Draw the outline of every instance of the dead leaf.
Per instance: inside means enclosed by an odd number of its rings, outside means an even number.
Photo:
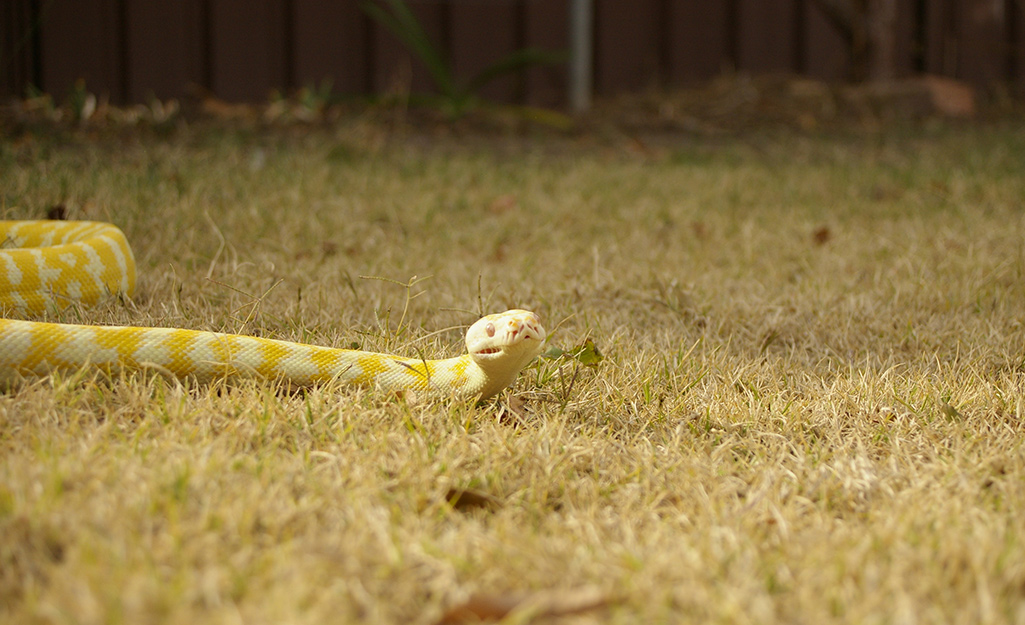
[[[813,240],[816,245],[823,245],[829,241],[832,237],[832,233],[828,226],[820,226],[813,231]]]
[[[441,625],[451,625],[502,620],[516,612],[520,617],[515,622],[531,623],[546,619],[580,614],[586,612],[606,608],[619,601],[594,588],[582,588],[574,590],[555,591],[494,593],[481,593],[472,595],[465,601],[449,609],[436,624]]]
[[[201,111],[207,115],[226,121],[245,121],[254,122],[260,117],[257,108],[253,105],[245,103],[233,103],[223,100],[212,95],[208,95],[201,100]]]
[[[627,151],[632,153],[635,155],[649,157],[654,155],[654,151],[648,146],[648,144],[638,137],[629,137],[626,142],[625,146]]]
[[[505,595],[480,594],[473,595],[464,602],[448,610],[438,621],[438,625],[444,625],[502,619],[518,606],[522,600],[522,596],[516,595]]]
[[[496,215],[508,212],[516,208],[518,203],[516,195],[511,194],[507,194],[496,197],[490,204],[488,208],[489,212]]]
[[[492,510],[501,507],[501,501],[497,498],[489,494],[479,490],[456,488],[449,488],[445,496],[446,501],[456,510],[463,511],[476,508],[481,508]]]
[[[508,250],[508,245],[504,242],[498,242],[495,246],[490,258],[491,262],[499,264],[505,262]]]
[[[68,217],[68,212],[66,206],[63,204],[57,204],[48,208],[47,213],[47,219],[52,220],[66,220]]]
[[[495,414],[495,418],[498,423],[505,425],[521,426],[526,424],[526,417],[530,414],[529,404],[523,397],[516,395],[509,395],[506,400],[501,403],[498,410]]]

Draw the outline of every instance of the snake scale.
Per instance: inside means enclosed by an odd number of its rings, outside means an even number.
[[[301,387],[334,380],[372,387],[388,392],[411,391],[456,398],[489,398],[513,383],[521,370],[537,356],[546,336],[538,315],[526,310],[511,310],[486,316],[471,325],[466,334],[467,353],[451,359],[429,360],[356,350],[323,347],[250,336],[172,328],[75,325],[2,318],[0,322],[0,383],[8,384],[58,371],[71,372],[91,366],[109,372],[154,369],[183,380],[190,378],[203,382],[236,376],[253,375]],[[86,221],[0,221],[0,309],[23,316],[43,314],[74,302],[92,306],[112,296],[132,296],[135,287],[136,271],[133,254],[122,231],[112,224]]]

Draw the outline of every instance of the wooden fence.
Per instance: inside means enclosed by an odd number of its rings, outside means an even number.
[[[393,90],[428,91],[432,87],[427,71],[386,31],[364,14],[356,0],[0,0],[0,96],[22,96],[30,85],[62,97],[82,78],[87,89],[121,103],[182,96],[193,82],[230,101],[263,101],[274,88],[283,91],[328,80],[338,94],[372,94]],[[731,70],[753,74],[792,73],[828,80],[843,80],[851,62],[843,40],[811,0],[595,0],[594,47],[594,92],[598,95],[692,84]],[[905,75],[928,72],[964,79],[984,89],[1000,87],[1025,96],[1025,0],[898,0],[898,72]],[[457,75],[467,77],[511,50],[532,46],[553,50],[567,50],[569,0],[407,0],[430,36],[447,54]],[[483,94],[497,100],[560,106],[566,99],[566,67],[535,68],[488,85]]]

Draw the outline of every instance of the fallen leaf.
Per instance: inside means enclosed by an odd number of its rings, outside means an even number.
[[[522,602],[522,596],[512,595],[478,594],[470,597],[464,602],[448,610],[438,621],[438,625],[443,625],[463,623],[469,623],[488,620],[498,620],[503,618],[515,609]]]
[[[822,245],[828,242],[832,237],[831,230],[826,226],[817,227],[813,232],[813,240],[815,244]]]
[[[573,359],[586,366],[597,366],[604,358],[600,351],[592,339],[588,338],[582,343],[568,350],[564,350],[555,345],[550,345],[542,355],[543,358],[550,359],[557,359],[562,358]]]
[[[515,620],[520,623],[530,623],[545,619],[579,614],[608,607],[617,601],[595,588],[582,588],[574,590],[557,591],[495,593],[481,593],[472,595],[465,601],[451,608],[442,616],[436,625],[451,625],[502,620],[515,613],[520,617]]]
[[[509,395],[506,401],[502,402],[495,416],[496,421],[504,425],[512,425],[517,426],[526,424],[526,417],[530,414],[529,406],[526,400],[520,396],[516,395]]]
[[[516,196],[511,194],[505,194],[494,199],[490,204],[488,208],[489,212],[496,215],[505,213],[516,208],[518,202]]]
[[[450,488],[447,492],[445,496],[446,501],[456,510],[463,511],[475,508],[482,508],[492,510],[501,507],[501,501],[497,498],[489,494],[479,490],[456,488]]]
[[[596,366],[605,358],[595,344],[592,339],[588,338],[579,346],[572,351],[573,357],[585,366]]]

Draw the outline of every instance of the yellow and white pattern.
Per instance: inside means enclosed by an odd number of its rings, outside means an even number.
[[[535,312],[512,310],[480,318],[466,333],[467,355],[441,360],[420,360],[364,351],[330,348],[247,336],[181,329],[57,324],[0,318],[0,383],[41,376],[60,370],[73,371],[90,365],[111,372],[151,368],[182,379],[191,378],[204,381],[240,375],[257,376],[301,386],[336,380],[375,387],[387,391],[410,390],[455,397],[490,397],[513,383],[520,370],[538,355],[546,334]],[[94,304],[108,297],[133,294],[135,284],[135,262],[123,232],[111,224],[91,222],[38,221],[0,221],[0,307],[21,314],[36,314],[74,302]]]
[[[112,295],[120,293],[130,295],[134,292],[136,277],[134,257],[123,233],[112,224],[83,221],[0,221],[0,306],[20,313],[39,314],[56,305],[62,307],[76,301],[86,305],[93,305]]]

